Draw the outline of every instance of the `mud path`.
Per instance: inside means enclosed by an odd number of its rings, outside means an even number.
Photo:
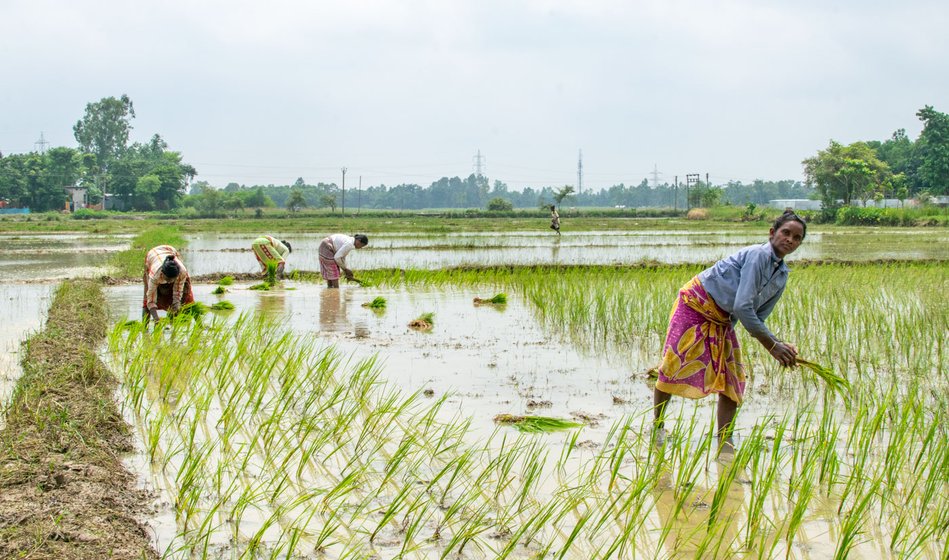
[[[101,284],[90,281],[66,281],[56,292],[44,330],[27,339],[23,362],[23,376],[17,381],[12,400],[5,411],[6,425],[0,433],[0,557],[66,560],[96,558],[158,558],[144,525],[139,522],[147,496],[135,488],[135,478],[123,467],[119,455],[131,450],[130,429],[121,416],[112,396],[117,382],[97,357],[96,350],[106,334],[107,312]]]

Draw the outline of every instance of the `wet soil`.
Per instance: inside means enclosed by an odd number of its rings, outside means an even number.
[[[100,558],[158,558],[145,525],[140,522],[147,496],[135,489],[135,478],[121,464],[120,456],[132,449],[129,425],[124,422],[113,399],[117,382],[94,351],[105,337],[107,315],[101,285],[90,281],[69,281],[57,291],[45,329],[27,339],[22,372],[6,414],[6,425],[0,433],[0,558],[47,558],[61,560]]]

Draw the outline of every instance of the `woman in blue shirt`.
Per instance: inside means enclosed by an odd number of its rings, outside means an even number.
[[[798,248],[806,234],[806,223],[789,209],[776,220],[769,233],[769,242],[744,248],[700,273],[681,289],[671,315],[654,394],[656,443],[661,445],[664,439],[663,418],[664,409],[672,395],[696,399],[715,393],[719,395],[717,415],[719,450],[724,453],[734,453],[731,430],[737,407],[741,404],[745,385],[745,367],[734,326],[739,323],[758,341],[772,357],[786,367],[794,365],[797,351],[795,346],[781,341],[765,326],[764,322],[784,292],[789,271],[783,259]]]

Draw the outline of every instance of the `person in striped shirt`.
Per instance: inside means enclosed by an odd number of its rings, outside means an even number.
[[[173,247],[169,245],[162,245],[153,248],[147,252],[145,259],[145,268],[143,276],[144,290],[143,313],[143,321],[147,323],[148,319],[159,321],[158,310],[165,310],[170,317],[178,313],[183,304],[193,303],[194,299],[189,274],[180,257],[180,253]]]
[[[284,240],[278,240],[271,236],[261,236],[254,241],[252,245],[252,249],[257,260],[261,267],[261,272],[266,273],[268,264],[277,264],[277,276],[283,278],[286,262],[286,256],[292,252],[290,243]]]

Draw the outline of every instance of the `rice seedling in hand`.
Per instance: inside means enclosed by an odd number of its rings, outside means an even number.
[[[363,305],[361,306],[375,310],[381,310],[386,308],[387,302],[385,298],[381,296],[376,296],[372,301],[361,304]]]
[[[409,323],[408,326],[413,329],[426,331],[432,329],[434,325],[433,317],[434,313],[429,311],[428,313],[424,313]]]
[[[529,433],[538,433],[551,432],[575,428],[584,426],[584,424],[559,418],[527,415],[528,416],[522,416],[507,414],[498,414],[493,419],[496,423],[504,425],[510,425],[522,432]]]
[[[826,383],[831,390],[842,395],[849,394],[851,389],[849,382],[844,376],[838,374],[829,368],[813,362],[805,360],[801,358],[796,358],[796,364],[809,370]]]
[[[196,301],[182,306],[178,315],[197,319],[199,318],[208,312],[208,307],[202,303]]]

